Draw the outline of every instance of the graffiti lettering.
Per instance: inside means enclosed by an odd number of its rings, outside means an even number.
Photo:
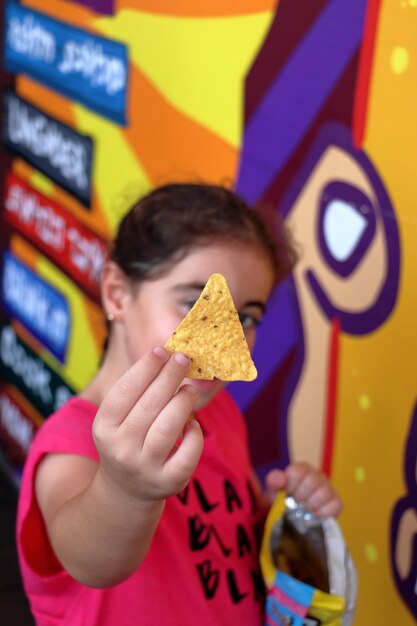
[[[16,336],[12,328],[5,327],[2,332],[0,342],[0,354],[3,364],[10,368],[15,375],[22,379],[24,383],[31,391],[36,396],[40,397],[43,403],[48,404],[52,402],[52,393],[50,385],[51,379],[51,373],[47,370],[42,361],[38,358],[32,358],[27,355],[23,347],[18,344]]]
[[[87,274],[93,281],[98,282],[100,272],[104,263],[106,252],[103,246],[96,239],[89,239],[82,234],[77,228],[69,227],[67,234],[67,239],[71,245],[69,250],[70,258],[75,267],[81,272]]]
[[[21,54],[24,54],[33,59],[47,63],[51,63],[54,61],[56,52],[56,44],[55,37],[37,22],[33,14],[28,14],[21,20],[14,18],[10,19],[7,37],[7,43],[11,49]]]
[[[200,581],[202,585],[206,599],[210,600],[214,598],[222,583],[226,585],[231,599],[234,604],[238,604],[251,593],[256,598],[260,597],[259,592],[261,586],[263,588],[258,573],[252,570],[252,583],[253,587],[249,589],[241,589],[238,582],[236,573],[231,569],[227,569],[223,576],[220,568],[214,568],[210,560],[207,559],[197,564],[197,569]]]
[[[229,479],[223,479],[215,491],[216,499],[198,479],[193,479],[178,497],[179,502],[184,506],[192,507],[193,514],[188,516],[188,547],[192,554],[211,557],[195,562],[196,571],[206,599],[214,598],[218,592],[222,593],[226,592],[235,605],[251,594],[256,601],[260,601],[264,595],[264,585],[261,573],[251,566],[255,563],[250,556],[257,554],[257,529],[255,493],[250,480],[238,489]],[[246,572],[250,571],[250,578],[248,583],[247,572],[241,580],[239,574],[240,569]],[[202,513],[195,513],[195,504]],[[240,568],[235,567],[238,559]],[[210,489],[215,486],[210,482]]]
[[[58,70],[63,74],[70,74],[77,73],[81,74],[83,78],[88,79],[92,87],[104,87],[107,94],[112,95],[124,89],[126,85],[126,69],[121,59],[115,57],[111,57],[105,54],[101,45],[96,43],[92,40],[87,40],[82,43],[78,43],[72,40],[68,40],[65,44],[63,52],[63,58],[61,62],[58,66]]]
[[[65,244],[65,221],[62,216],[56,214],[53,209],[41,203],[39,196],[27,191],[19,185],[11,185],[5,204],[6,210],[14,213],[25,226],[33,227],[40,240],[48,246],[52,247],[55,251],[59,252],[63,251]]]
[[[30,110],[25,104],[15,98],[9,98],[8,135],[12,143],[27,150],[38,158],[47,159],[53,167],[60,171],[61,175],[66,179],[75,183],[78,188],[84,190],[88,188],[89,180],[87,173],[88,159],[83,145],[72,138],[64,135],[57,123],[47,118],[34,110]]]
[[[232,512],[235,507],[242,510],[242,502],[239,497],[239,496],[234,487],[228,480],[225,480],[225,492],[227,511]]]
[[[231,513],[236,509],[242,510],[243,506],[242,498],[230,481],[225,480],[223,485],[224,501],[227,511]],[[196,479],[191,482],[199,503],[204,512],[209,512],[215,509],[220,505],[220,501],[214,501],[210,500],[209,496],[199,481]],[[252,515],[256,514],[258,507],[257,499],[250,481],[246,482],[246,494],[249,498]],[[187,505],[190,497],[190,483],[177,497],[183,505]]]
[[[18,231],[22,233],[33,243],[37,245],[62,266],[75,280],[77,284],[81,283],[97,294],[100,273],[107,254],[107,244],[103,239],[93,233],[81,224],[68,212],[49,198],[33,188],[26,182],[13,174],[9,173],[6,185],[6,194],[4,203],[7,219]]]
[[[201,550],[208,545],[212,537],[214,538],[220,548],[222,553],[227,557],[231,554],[232,550],[225,545],[215,527],[211,524],[204,524],[199,515],[196,515],[188,519],[189,523],[190,549],[193,551]]]

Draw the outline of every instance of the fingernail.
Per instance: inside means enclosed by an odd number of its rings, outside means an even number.
[[[176,353],[174,356],[174,360],[179,364],[184,367],[189,367],[190,363],[190,361],[188,357],[185,354],[181,353]]]
[[[164,359],[165,359],[168,357],[168,353],[166,349],[162,347],[157,346],[152,349],[152,353],[159,358]]]
[[[191,394],[192,395],[198,396],[198,390],[191,384],[185,384],[180,387],[186,391],[186,392]]]
[[[192,429],[194,430],[197,429],[201,432],[201,426],[197,419],[193,418],[192,418],[188,420],[187,421],[184,427],[184,434],[188,431]]]

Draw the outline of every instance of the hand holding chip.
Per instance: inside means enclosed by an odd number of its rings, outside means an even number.
[[[164,348],[156,348],[135,363],[113,387],[102,404],[94,422],[93,435],[101,459],[100,470],[107,483],[119,493],[133,496],[142,502],[162,500],[181,491],[193,473],[202,452],[203,439],[199,423],[189,417],[197,399],[197,393],[191,385],[181,385],[185,376],[202,379],[241,380],[253,380],[257,373],[249,352],[244,333],[227,284],[223,276],[214,273],[210,278],[196,303],[174,332]]]
[[[162,500],[181,491],[185,487],[199,460],[203,445],[203,437],[198,421],[189,418],[198,395],[191,385],[180,386],[189,368],[189,359],[182,354],[175,354],[170,357],[164,348],[154,348],[133,365],[117,382],[111,389],[101,405],[93,425],[93,435],[101,461],[100,466],[101,478],[116,496],[126,496],[144,504]]]

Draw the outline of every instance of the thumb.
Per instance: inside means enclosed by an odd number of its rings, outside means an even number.
[[[277,469],[273,469],[275,470],[270,471],[265,478],[265,489],[267,497],[272,501],[276,496],[279,491],[285,489],[287,486],[287,476],[285,471]]]

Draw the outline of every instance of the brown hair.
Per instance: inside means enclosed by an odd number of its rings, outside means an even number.
[[[296,260],[296,256],[283,223],[275,209],[262,207],[257,209],[251,208],[235,193],[221,186],[194,183],[165,185],[154,190],[134,204],[121,221],[112,247],[111,258],[134,283],[164,272],[172,262],[182,259],[189,250],[197,245],[205,245],[220,241],[258,246],[271,261],[277,283],[286,277],[292,269]]]

